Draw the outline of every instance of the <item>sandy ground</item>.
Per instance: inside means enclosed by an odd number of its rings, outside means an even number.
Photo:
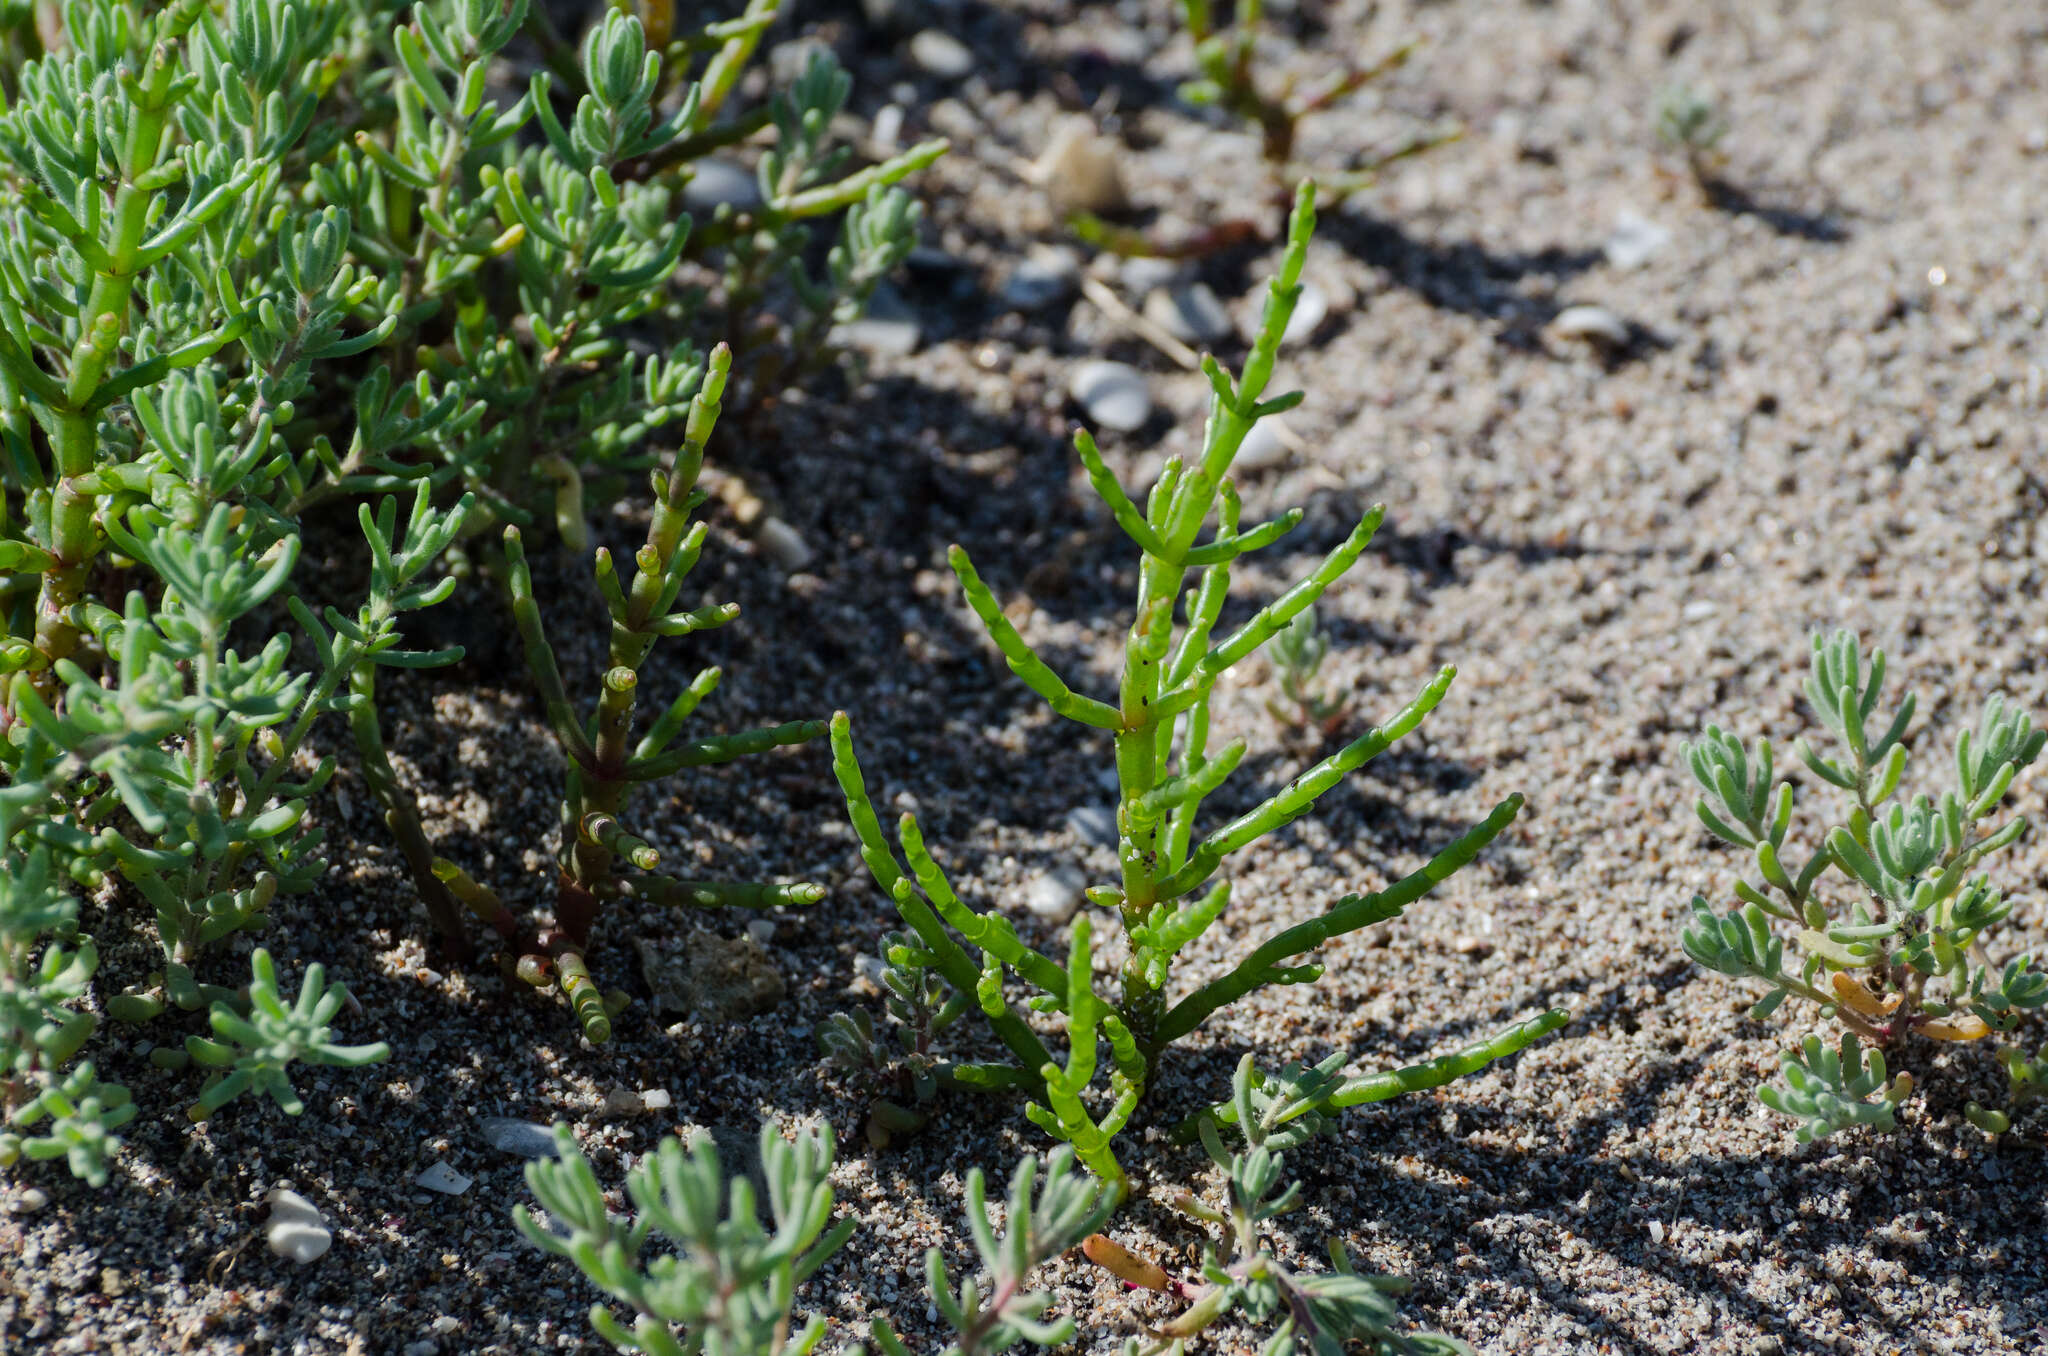
[[[1236,945],[1399,875],[1513,789],[1530,808],[1504,840],[1407,917],[1328,947],[1324,982],[1247,1001],[1174,1053],[1157,1093],[1162,1120],[1220,1092],[1241,1051],[1278,1061],[1347,1050],[1362,1070],[1429,1056],[1553,1003],[1576,1012],[1563,1032],[1476,1079],[1357,1112],[1290,1159],[1309,1201],[1281,1246],[1311,1258],[1332,1233],[1373,1266],[1414,1276],[1413,1317],[1490,1353],[2037,1352],[2048,1348],[2048,1187],[2039,1121],[1991,1145],[1960,1114],[2003,1087],[1987,1049],[1906,1053],[1924,1088],[1891,1138],[1857,1133],[1801,1148],[1751,1091],[1807,1017],[1745,1018],[1754,989],[1689,965],[1675,940],[1690,895],[1725,897],[1736,860],[1696,828],[1676,750],[1710,719],[1787,745],[1811,720],[1797,693],[1809,631],[1845,624],[1884,644],[1922,703],[1912,785],[1937,791],[1954,730],[1994,690],[2048,715],[2041,517],[2048,502],[2048,18],[2033,4],[1334,4],[1275,20],[1274,67],[1313,75],[1420,34],[1418,59],[1344,112],[1308,123],[1304,156],[1328,165],[1446,119],[1467,131],[1325,219],[1308,276],[1339,303],[1312,342],[1287,351],[1278,380],[1311,393],[1291,422],[1305,450],[1245,477],[1247,515],[1304,503],[1305,526],[1237,582],[1231,615],[1246,615],[1381,499],[1389,520],[1359,569],[1323,608],[1357,724],[1389,711],[1444,661],[1462,676],[1429,724],[1291,828],[1233,861],[1234,911],[1188,958],[1191,977],[1227,965]],[[492,1353],[590,1349],[587,1284],[515,1235],[521,1161],[486,1144],[479,1118],[569,1119],[606,1180],[681,1125],[746,1140],[761,1115],[829,1117],[843,1144],[839,1197],[865,1224],[805,1295],[848,1338],[884,1310],[933,1348],[920,1256],[933,1241],[962,1263],[961,1178],[973,1162],[1000,1176],[1040,1141],[1013,1105],[949,1099],[925,1136],[874,1154],[858,1138],[859,1103],[820,1069],[811,1030],[831,1011],[867,1001],[857,965],[892,922],[856,858],[820,748],[678,780],[642,802],[638,823],[709,873],[827,881],[827,903],[776,919],[767,948],[787,1001],[735,1023],[655,1016],[628,939],[746,921],[608,916],[593,968],[641,997],[605,1049],[581,1044],[565,1014],[496,977],[430,969],[423,914],[352,770],[327,808],[339,864],[320,893],[281,905],[266,942],[290,973],[324,959],[363,999],[344,1036],[394,1044],[386,1066],[299,1074],[303,1119],[245,1101],[202,1129],[176,1116],[191,1088],[148,1068],[135,1035],[117,1032],[94,1058],[143,1102],[112,1187],[97,1193],[44,1170],[0,1190],[0,1350]],[[923,328],[921,350],[731,420],[713,454],[748,476],[817,553],[789,576],[724,519],[698,578],[747,610],[737,627],[671,648],[657,691],[716,661],[731,675],[704,717],[725,728],[849,709],[878,800],[916,808],[962,893],[1056,945],[1020,903],[1034,877],[1064,863],[1106,880],[1113,863],[1067,826],[1070,810],[1106,803],[1107,741],[1052,719],[994,658],[943,566],[947,543],[964,541],[1027,635],[1081,685],[1107,691],[1133,585],[1130,555],[1063,448],[1072,366],[1105,355],[1147,368],[1159,409],[1139,434],[1104,439],[1113,464],[1134,485],[1196,442],[1205,387],[1084,300],[1021,315],[998,300],[1014,261],[1058,231],[1017,170],[1067,111],[1107,113],[1142,220],[1164,236],[1265,209],[1255,144],[1171,100],[1191,61],[1165,3],[1040,3],[927,10],[977,54],[965,80],[920,75],[896,39],[847,12],[801,7],[798,25],[849,61],[864,116],[891,102],[957,147],[926,179],[929,249],[900,287]],[[523,905],[543,898],[560,764],[512,655],[490,646],[455,673],[395,685],[389,734],[443,849]],[[1653,145],[1648,108],[1674,78],[1714,87],[1732,124],[1725,192],[1709,204]],[[1314,754],[1276,731],[1263,661],[1218,701],[1220,734],[1252,740],[1251,768],[1215,805],[1231,813]],[[1041,1273],[1094,1352],[1159,1310],[1079,1262]],[[302,1270],[262,1247],[263,1194],[284,1183],[313,1198],[338,1233],[331,1253]],[[555,560],[544,592],[573,683],[593,674],[598,612],[581,567]],[[2036,834],[1997,868],[2020,903],[2001,947],[2048,947],[2047,840]],[[1619,351],[1549,336],[1544,323],[1577,302],[1611,307],[1633,334]],[[1195,269],[1229,304],[1249,306],[1275,254],[1257,245]],[[1144,1201],[1113,1232],[1152,1256],[1182,1258],[1195,1235]],[[1209,1182],[1200,1159],[1134,1131],[1129,1158],[1155,1184]],[[1648,261],[1625,271],[1602,252],[1624,213],[1670,232]],[[419,1191],[413,1177],[441,1159],[476,1180],[460,1197]],[[667,1113],[606,1115],[608,1091],[667,1090]],[[501,634],[492,599],[448,625]],[[1220,1328],[1207,1350],[1254,1351],[1252,1331]],[[2038,772],[2014,792],[2022,813],[2043,812]]]

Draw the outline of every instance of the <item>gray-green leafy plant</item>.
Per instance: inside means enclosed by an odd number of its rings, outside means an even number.
[[[1297,195],[1286,252],[1243,375],[1234,382],[1211,357],[1202,364],[1213,389],[1203,448],[1194,462],[1169,461],[1141,511],[1114,479],[1085,431],[1075,441],[1091,483],[1140,552],[1138,597],[1115,702],[1075,693],[1025,642],[960,546],[949,555],[969,602],[1013,672],[1060,716],[1113,734],[1118,785],[1119,883],[1091,888],[1090,902],[1118,910],[1130,945],[1111,998],[1097,990],[1088,917],[1076,919],[1064,964],[1028,945],[1002,914],[975,910],[959,899],[908,813],[898,823],[907,871],[882,832],[863,780],[844,712],[833,719],[834,765],[868,868],[954,991],[971,995],[1011,1057],[1010,1062],[951,1065],[949,1081],[1027,1092],[1029,1117],[1057,1139],[1073,1144],[1083,1164],[1121,1189],[1126,1179],[1110,1145],[1151,1085],[1160,1053],[1226,1005],[1269,985],[1312,983],[1323,967],[1303,957],[1334,938],[1396,916],[1473,857],[1512,821],[1523,802],[1513,795],[1420,868],[1380,891],[1345,896],[1321,914],[1250,946],[1235,967],[1180,994],[1172,984],[1173,958],[1225,914],[1230,885],[1212,879],[1226,858],[1310,810],[1317,798],[1411,730],[1443,699],[1456,670],[1443,668],[1407,706],[1241,815],[1196,836],[1200,804],[1239,767],[1246,744],[1210,748],[1210,703],[1218,678],[1284,629],[1355,563],[1383,516],[1375,505],[1320,566],[1226,635],[1216,634],[1235,559],[1273,544],[1301,520],[1300,509],[1243,530],[1229,466],[1255,421],[1298,404],[1300,393],[1264,399],[1313,228],[1315,188],[1305,183]],[[1066,1060],[1058,1061],[1006,992],[1012,977],[1029,989],[1032,1009],[1065,1017]],[[1106,1091],[1097,1085],[1101,1043],[1109,1047]],[[1197,542],[1213,516],[1212,539]]]
[[[250,955],[251,978],[245,1002],[216,1001],[208,1015],[216,1040],[195,1035],[186,1037],[185,1053],[193,1063],[216,1070],[187,1114],[195,1122],[209,1117],[247,1090],[266,1094],[286,1115],[300,1115],[305,1108],[286,1072],[292,1062],[354,1069],[387,1060],[392,1051],[386,1042],[344,1046],[332,1040],[331,1022],[351,999],[344,984],[326,984],[324,967],[317,963],[307,966],[296,1001],[287,1006],[278,986],[274,963],[266,950],[258,948]]]
[[[615,1349],[661,1356],[729,1353],[733,1356],[800,1356],[816,1349],[827,1333],[823,1318],[813,1313],[799,1324],[794,1316],[798,1288],[844,1245],[857,1227],[852,1217],[831,1225],[833,1136],[823,1124],[805,1126],[791,1139],[771,1120],[762,1126],[759,1157],[770,1219],[763,1225],[753,1183],[745,1176],[726,1177],[716,1146],[706,1134],[685,1147],[672,1137],[628,1172],[625,1191],[636,1208],[630,1219],[612,1214],[595,1174],[567,1126],[556,1126],[556,1158],[528,1163],[526,1181],[551,1220],[515,1206],[515,1223],[538,1247],[570,1260],[615,1303],[631,1310],[630,1327],[602,1303],[592,1306],[591,1324]],[[966,1180],[969,1228],[986,1275],[953,1284],[937,1246],[927,1252],[927,1275],[933,1306],[956,1332],[946,1356],[994,1356],[1024,1340],[1050,1347],[1072,1339],[1072,1320],[1045,1318],[1052,1297],[1027,1289],[1027,1276],[1043,1262],[1073,1247],[1106,1219],[1115,1202],[1108,1190],[1073,1172],[1072,1151],[1062,1149],[1044,1163],[1027,1156],[1012,1178],[1003,1232],[988,1210],[983,1174],[972,1168]],[[887,1356],[907,1356],[908,1349],[887,1320],[876,1320],[870,1336]],[[676,1251],[643,1256],[657,1237]]]
[[[1303,610],[1264,647],[1278,674],[1284,702],[1268,700],[1268,710],[1281,724],[1332,732],[1344,717],[1349,703],[1345,693],[1328,694],[1313,686],[1329,649],[1329,639],[1318,623],[1313,606]]]
[[[345,716],[367,778],[450,958],[468,957],[464,905],[434,872],[436,855],[381,739],[377,684],[384,669],[446,664],[461,651],[404,644],[401,625],[472,576],[513,573],[483,533],[549,527],[580,548],[590,495],[602,505],[655,466],[704,387],[708,340],[744,334],[759,382],[811,353],[911,246],[918,213],[897,184],[945,149],[932,141],[875,166],[852,167],[831,137],[846,79],[822,57],[793,86],[758,99],[741,88],[778,0],[753,0],[740,18],[680,29],[669,3],[608,7],[575,47],[558,41],[530,0],[72,0],[0,4],[0,783],[0,875],[102,892],[118,918],[153,924],[165,961],[154,975],[120,977],[105,1010],[135,1020],[232,996],[201,976],[205,951],[319,880],[327,858],[313,811],[336,766],[311,752],[321,719]],[[0,1114],[54,1113],[83,1021],[50,1017],[0,1032]],[[9,935],[10,1001],[77,1013],[97,954],[54,919]],[[325,606],[296,582],[308,522],[322,505],[359,513],[371,578],[353,611]],[[679,207],[705,156],[725,149],[761,157],[762,204],[713,212],[700,231]],[[519,35],[537,40],[548,69],[504,92]],[[809,246],[840,218],[823,273],[805,271]]]
[[[895,1135],[920,1130],[928,1120],[926,1108],[936,1095],[945,1066],[935,1040],[972,1006],[969,996],[951,988],[937,968],[937,956],[917,941],[915,933],[895,932],[883,939],[880,975],[884,1010],[893,1039],[877,1033],[872,1015],[865,1009],[830,1014],[817,1033],[826,1062],[855,1081],[869,1099],[864,1128],[871,1146],[885,1149]]]
[[[1839,747],[1832,758],[1799,739],[1798,757],[1815,779],[1844,793],[1847,813],[1830,817],[1803,863],[1786,846],[1795,808],[1792,784],[1774,781],[1773,751],[1767,738],[1746,749],[1742,739],[1712,726],[1682,752],[1701,793],[1695,811],[1709,833],[1751,854],[1757,879],[1735,881],[1736,907],[1724,915],[1698,895],[1681,941],[1693,961],[1724,974],[1762,980],[1770,987],[1750,1015],[1765,1018],[1788,998],[1802,998],[1847,1029],[1838,1055],[1808,1041],[1803,1053],[1784,1056],[1785,1085],[1761,1090],[1766,1105],[1801,1119],[1801,1140],[1859,1124],[1893,1128],[1893,1109],[1912,1089],[1908,1073],[1888,1080],[1885,1052],[1923,1040],[1966,1043],[2013,1031],[2027,1013],[2048,1005],[2048,979],[2027,954],[1999,957],[1990,949],[1993,932],[2014,906],[1976,867],[2027,831],[2023,817],[1992,824],[2018,773],[2036,760],[2048,738],[2024,713],[1991,696],[1975,727],[1959,731],[1954,752],[1955,783],[1936,801],[1922,795],[1898,801],[1916,698],[1909,692],[1890,716],[1876,720],[1888,665],[1881,649],[1864,658],[1853,633],[1814,636],[1806,698]],[[2005,1061],[2017,1103],[2030,1100],[2031,1063],[2016,1049]],[[1988,1129],[2004,1129],[2008,1118],[1972,1105],[1971,1118]]]
[[[590,1309],[591,1326],[617,1350],[660,1356],[730,1353],[734,1356],[805,1356],[825,1335],[825,1321],[815,1314],[792,1330],[795,1289],[847,1241],[857,1223],[849,1217],[831,1225],[833,1142],[829,1127],[802,1127],[791,1141],[772,1120],[761,1127],[760,1162],[772,1227],[761,1221],[753,1183],[743,1175],[725,1179],[718,1151],[707,1134],[685,1147],[671,1136],[629,1172],[625,1190],[636,1209],[630,1220],[613,1216],[595,1174],[567,1126],[556,1126],[557,1156],[525,1167],[529,1187],[556,1227],[550,1228],[523,1205],[513,1207],[515,1224],[536,1246],[570,1260],[614,1302],[631,1311],[624,1323],[602,1302]],[[643,1258],[656,1234],[677,1250]]]
[[[729,372],[729,349],[714,348],[704,379],[693,397],[677,462],[652,476],[655,505],[630,581],[622,577],[608,549],[595,551],[595,576],[611,620],[608,661],[593,714],[578,715],[546,635],[517,527],[507,527],[504,534],[514,615],[549,724],[568,762],[553,928],[537,935],[520,924],[492,890],[443,857],[435,860],[432,873],[514,947],[518,976],[537,986],[557,985],[592,1042],[608,1040],[619,999],[601,993],[583,960],[599,910],[606,901],[628,893],[675,907],[803,905],[822,899],[824,887],[810,884],[747,884],[679,879],[659,872],[660,852],[621,822],[633,787],[687,768],[717,764],[824,734],[824,722],[804,721],[678,742],[689,718],[720,681],[720,669],[705,669],[666,706],[638,740],[633,739],[640,672],[657,641],[723,625],[739,614],[736,604],[679,607],[680,592],[702,551],[708,528],[688,516],[706,497],[695,485]]]
[[[1064,1145],[1044,1160],[1042,1181],[1036,1156],[1026,1156],[1012,1177],[1001,1234],[987,1206],[984,1177],[980,1167],[970,1168],[966,1181],[967,1223],[985,1277],[971,1277],[954,1287],[937,1246],[927,1249],[927,1284],[934,1308],[955,1333],[955,1340],[943,1349],[941,1356],[995,1356],[1025,1341],[1047,1348],[1072,1342],[1077,1330],[1072,1318],[1046,1318],[1053,1296],[1029,1289],[1029,1277],[1041,1264],[1070,1250],[1105,1224],[1118,1202],[1111,1188],[1074,1171],[1074,1150]],[[910,1356],[910,1349],[884,1319],[872,1324],[872,1339],[886,1356]]]
[[[1276,1094],[1277,1081],[1260,1079],[1248,1053],[1234,1073],[1229,1142],[1217,1117],[1205,1114],[1197,1122],[1203,1148],[1225,1177],[1221,1203],[1212,1205],[1189,1191],[1176,1194],[1171,1203],[1192,1220],[1217,1231],[1205,1238],[1199,1282],[1186,1282],[1104,1240],[1091,1240],[1090,1257],[1129,1283],[1187,1300],[1189,1306],[1174,1318],[1155,1325],[1149,1339],[1132,1338],[1123,1346],[1125,1356],[1154,1356],[1183,1350],[1186,1341],[1234,1314],[1252,1322],[1278,1321],[1260,1349],[1267,1356],[1289,1356],[1298,1351],[1333,1356],[1362,1348],[1379,1356],[1469,1356],[1468,1345],[1443,1335],[1412,1332],[1402,1320],[1397,1301],[1411,1286],[1405,1278],[1357,1273],[1340,1241],[1328,1240],[1331,1271],[1302,1271],[1280,1257],[1269,1239],[1276,1222],[1303,1203],[1302,1183],[1285,1180],[1284,1152],[1312,1134],[1322,1105],[1310,1087]]]

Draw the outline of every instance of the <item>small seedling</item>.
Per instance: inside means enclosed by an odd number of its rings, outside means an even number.
[[[1217,1231],[1205,1236],[1199,1281],[1183,1281],[1101,1235],[1088,1240],[1084,1254],[1128,1284],[1184,1300],[1188,1307],[1175,1317],[1154,1325],[1149,1339],[1129,1339],[1123,1356],[1155,1356],[1183,1350],[1183,1343],[1232,1315],[1276,1325],[1259,1350],[1270,1356],[1292,1356],[1297,1351],[1334,1356],[1356,1341],[1385,1356],[1471,1356],[1468,1345],[1442,1335],[1411,1332],[1401,1320],[1397,1299],[1411,1287],[1405,1278],[1357,1273],[1340,1241],[1329,1239],[1330,1272],[1310,1271],[1282,1259],[1270,1240],[1276,1222],[1303,1204],[1302,1183],[1284,1181],[1284,1151],[1306,1139],[1321,1116],[1321,1089],[1314,1080],[1261,1079],[1247,1053],[1234,1074],[1227,1144],[1225,1124],[1207,1113],[1197,1123],[1204,1150],[1224,1174],[1223,1202],[1214,1206],[1191,1192],[1179,1192],[1170,1203],[1198,1226]]]
[[[1684,155],[1689,173],[1696,182],[1705,186],[1726,163],[1727,157],[1720,146],[1731,127],[1710,93],[1685,84],[1673,84],[1662,88],[1656,97],[1654,119],[1656,135],[1664,147]]]
[[[1269,700],[1266,707],[1275,719],[1287,727],[1316,729],[1327,735],[1335,732],[1346,714],[1348,703],[1345,693],[1328,694],[1313,686],[1329,649],[1329,640],[1318,624],[1314,608],[1309,606],[1266,644],[1266,653],[1276,669],[1285,702]]]

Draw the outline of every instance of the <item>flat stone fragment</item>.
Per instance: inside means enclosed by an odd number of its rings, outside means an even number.
[[[545,1158],[555,1156],[556,1146],[552,1131],[549,1127],[509,1117],[486,1117],[479,1120],[477,1124],[486,1141],[498,1150],[527,1158]]]
[[[443,1194],[459,1196],[466,1192],[473,1183],[471,1178],[460,1173],[445,1161],[438,1161],[415,1177],[415,1185],[427,1190]]]

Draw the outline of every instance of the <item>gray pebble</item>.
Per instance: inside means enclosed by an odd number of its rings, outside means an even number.
[[[1095,846],[1114,847],[1118,840],[1115,811],[1108,807],[1085,805],[1072,808],[1066,817],[1066,826],[1083,840]]]
[[[1197,282],[1155,290],[1148,296],[1144,308],[1144,315],[1185,343],[1200,345],[1214,345],[1234,335],[1234,326],[1227,312],[1213,291],[1204,283]]]
[[[486,1117],[478,1120],[478,1127],[487,1142],[500,1151],[528,1158],[542,1158],[555,1156],[556,1148],[552,1132],[549,1127],[513,1118],[501,1117]]]
[[[754,530],[755,538],[764,553],[786,572],[793,573],[803,569],[814,559],[814,554],[797,530],[778,517],[770,515],[759,521]]]
[[[914,35],[907,46],[913,62],[926,73],[942,79],[953,80],[964,78],[974,69],[975,59],[973,52],[962,42],[942,30],[927,29]]]
[[[1078,872],[1069,867],[1059,867],[1035,876],[1025,888],[1025,905],[1033,915],[1054,923],[1063,923],[1073,916],[1082,901],[1085,882]]]
[[[50,1198],[42,1189],[31,1186],[22,1189],[10,1203],[9,1208],[12,1213],[25,1216],[35,1213],[46,1207]]]
[[[1006,305],[1016,310],[1035,310],[1062,302],[1074,293],[1079,273],[1079,259],[1072,249],[1063,246],[1039,247],[1012,271],[1002,288],[1002,298]]]
[[[1080,364],[1069,378],[1069,391],[1095,425],[1120,432],[1134,432],[1145,424],[1153,410],[1145,375],[1129,365],[1112,361],[1096,360]]]
[[[737,210],[749,210],[761,206],[763,199],[757,175],[742,165],[722,159],[708,158],[694,163],[692,176],[683,187],[684,208],[694,213],[707,214],[726,204]]]
[[[1129,197],[1121,176],[1122,146],[1116,139],[1100,134],[1087,116],[1077,116],[1062,123],[1033,167],[1034,177],[1042,186],[1055,209],[1063,214],[1078,211],[1111,215],[1129,206]]]
[[[835,345],[854,348],[878,356],[902,357],[916,351],[921,338],[921,328],[914,310],[887,286],[877,287],[862,318],[833,327],[828,340]]]

